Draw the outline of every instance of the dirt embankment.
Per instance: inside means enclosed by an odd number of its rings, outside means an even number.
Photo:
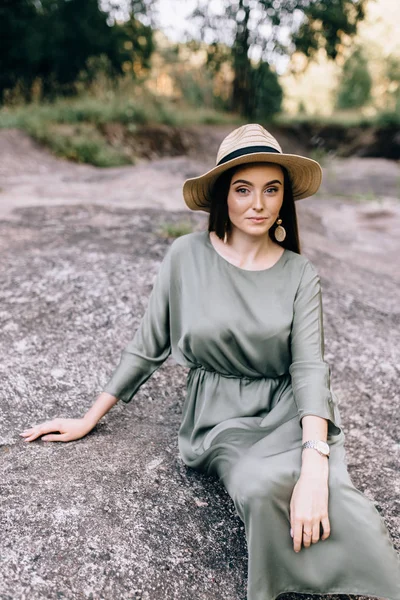
[[[400,127],[357,126],[349,127],[337,125],[326,125],[308,122],[288,125],[273,125],[267,128],[280,140],[285,151],[289,147],[292,152],[300,154],[317,153],[340,157],[358,157],[385,158],[393,160],[400,160]],[[102,126],[102,132],[110,144],[117,144],[130,150],[131,155],[141,158],[153,159],[168,156],[186,155],[191,156],[209,156],[210,151],[221,138],[221,131],[229,132],[235,126],[208,126],[174,127],[166,125],[140,126],[133,131],[121,124],[113,123]]]

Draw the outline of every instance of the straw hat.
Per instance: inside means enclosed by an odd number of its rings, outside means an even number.
[[[275,163],[286,167],[292,184],[294,200],[298,200],[308,197],[317,192],[322,180],[322,170],[318,162],[302,156],[293,154],[284,154],[281,147],[275,138],[259,124],[247,124],[232,131],[222,142],[219,148],[215,167],[201,176],[188,179],[184,182],[183,193],[185,201],[190,209],[210,212],[211,192],[214,184],[220,175],[229,168],[246,163],[265,162]]]

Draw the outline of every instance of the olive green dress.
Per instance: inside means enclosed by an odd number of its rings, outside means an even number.
[[[282,592],[356,594],[400,600],[400,559],[394,548],[383,520],[372,502],[354,487],[347,471],[343,432],[336,398],[331,388],[329,367],[323,358],[324,344],[320,279],[308,258],[288,250],[268,269],[252,271],[236,267],[221,256],[212,245],[207,230],[180,237],[172,243],[161,265],[144,315],[133,339],[123,351],[120,362],[104,390],[128,403],[140,387],[171,354],[177,363],[188,367],[187,391],[178,439],[181,456],[188,466],[219,476],[225,486],[245,527],[249,555],[247,600],[273,600]],[[290,532],[290,497],[300,474],[302,435],[301,418],[305,415],[317,415],[328,420],[329,466],[329,497],[330,537],[295,553]]]

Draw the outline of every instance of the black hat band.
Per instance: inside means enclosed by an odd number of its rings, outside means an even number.
[[[273,147],[265,146],[248,146],[250,147],[241,148],[230,153],[223,158],[218,162],[216,166],[218,166],[226,162],[235,158],[249,154],[260,152],[281,153]]]

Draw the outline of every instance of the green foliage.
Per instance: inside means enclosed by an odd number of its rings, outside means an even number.
[[[400,103],[398,100],[399,104],[397,110],[389,111],[384,111],[378,114],[375,121],[378,126],[385,127],[389,127],[387,128],[393,127],[398,128],[400,125]]]
[[[388,56],[386,63],[386,71],[385,75],[389,83],[387,94],[388,98],[388,103],[391,108],[393,115],[397,114],[397,124],[399,123],[400,117],[399,118],[400,112],[400,61],[397,57],[393,56]]]
[[[252,89],[254,90],[253,97],[253,105],[250,117],[256,120],[267,121],[271,119],[275,114],[280,112],[283,96],[283,92],[276,73],[270,67],[267,62],[261,62],[257,67],[252,70]]]
[[[20,128],[60,156],[72,160],[106,167],[124,165],[133,161],[132,151],[123,145],[123,141],[119,144],[108,142],[107,125],[118,124],[120,129],[124,134],[135,133],[138,125],[161,123],[175,126],[197,124],[241,123],[237,116],[226,113],[221,113],[209,108],[193,108],[183,105],[177,105],[167,100],[155,97],[140,86],[132,84],[128,87],[123,87],[113,92],[107,89],[97,96],[87,94],[77,98],[61,98],[52,103],[35,103],[14,107],[4,107],[0,109],[0,128]]]
[[[368,67],[368,63],[361,48],[356,48],[351,55],[346,61],[342,71],[338,89],[336,105],[338,109],[348,109],[359,108],[366,105],[371,98],[372,79]]]
[[[309,157],[318,162],[323,167],[328,165],[329,163],[329,154],[324,148],[320,147],[314,147],[309,153]]]
[[[31,123],[31,127],[27,130],[36,140],[49,147],[58,156],[82,163],[88,163],[100,167],[109,167],[120,166],[133,163],[122,149],[116,149],[109,145],[106,141],[95,129],[86,126],[77,128],[66,134],[58,131],[57,128],[43,127],[34,128]]]
[[[198,69],[196,70],[182,70],[174,73],[175,82],[182,94],[184,100],[191,106],[214,107],[213,82],[213,77],[209,70]]]
[[[183,235],[190,234],[193,230],[193,225],[189,222],[183,222],[173,223],[165,222],[161,227],[158,234],[162,237],[171,238],[177,238]]]
[[[325,48],[328,57],[335,59],[340,53],[344,36],[354,36],[357,32],[358,23],[365,18],[365,10],[368,0],[282,0],[278,2],[273,2],[274,5],[285,5],[286,12],[291,5],[293,10],[297,9],[303,13],[303,20],[300,26],[294,33],[291,40],[297,51],[301,52],[308,57],[312,57],[321,47]]]
[[[275,125],[291,126],[304,123],[322,125],[328,125],[348,127],[359,127],[382,126],[386,124],[399,124],[400,120],[399,116],[391,112],[383,112],[368,116],[364,115],[357,109],[345,111],[337,111],[331,115],[317,115],[299,114],[292,116],[285,114],[280,114],[274,118]]]
[[[38,77],[42,83],[42,93],[44,97],[52,99],[61,94],[76,94],[75,82],[80,79],[90,83],[98,74],[99,70],[103,70],[110,79],[128,71],[134,79],[140,76],[150,65],[150,58],[154,48],[151,27],[142,23],[132,12],[126,22],[109,24],[109,14],[100,10],[98,0],[30,0],[3,0],[0,9],[0,100],[6,90],[12,89],[18,85],[22,95],[27,100],[32,99],[32,85]]]
[[[207,50],[207,61],[206,65],[209,70],[214,74],[219,72],[223,64],[230,61],[231,55],[231,51],[229,47],[225,44],[219,43],[215,41],[208,45]]]
[[[16,108],[12,110],[3,109],[0,113],[0,127],[20,127],[28,131],[32,123],[45,123],[74,124],[87,122],[98,126],[113,122],[119,122],[124,124],[133,123],[141,124],[150,122],[159,115],[157,102],[148,99],[140,101],[135,101],[128,98],[119,98],[114,96],[107,102],[103,99],[97,99],[93,97],[84,97],[76,99],[60,99],[53,103],[45,103],[38,105],[33,104]],[[168,108],[164,108],[165,113],[168,113]],[[156,118],[155,120],[164,121]]]
[[[216,13],[214,3],[199,0],[192,17],[202,34],[203,39],[211,43],[209,53],[209,64],[217,71],[221,63],[220,49],[231,47],[230,60],[234,73],[234,79],[232,87],[231,108],[242,115],[252,118],[262,110],[262,104],[267,98],[268,88],[263,85],[264,77],[271,82],[274,101],[270,100],[272,106],[271,115],[278,110],[279,100],[279,89],[265,66],[273,64],[278,57],[285,54],[290,55],[295,49],[310,58],[323,46],[329,57],[335,59],[341,49],[344,35],[351,36],[356,33],[358,22],[364,18],[366,0],[251,0],[236,0],[235,4],[228,0],[221,0],[222,4],[221,9]],[[254,49],[260,57],[257,66],[250,60]],[[260,69],[263,73],[263,77],[258,77],[254,70]],[[288,32],[283,38],[282,31]]]
[[[3,0],[0,6],[0,97],[2,89],[15,87],[21,81],[21,90],[24,95],[27,87],[34,81],[28,74],[35,70],[36,65],[39,59],[38,47],[38,35],[36,27],[37,10],[32,0]]]

